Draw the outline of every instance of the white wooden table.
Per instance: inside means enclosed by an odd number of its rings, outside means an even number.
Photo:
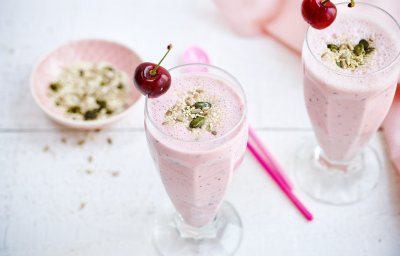
[[[35,62],[50,50],[70,40],[85,38],[106,38],[124,43],[139,53],[144,60],[157,61],[167,44],[171,42],[176,46],[164,65],[170,67],[181,63],[181,55],[186,47],[198,44],[209,52],[213,63],[233,73],[243,85],[248,97],[250,121],[269,148],[286,169],[290,169],[299,146],[313,136],[303,103],[300,60],[269,38],[240,38],[227,27],[211,1],[150,0],[146,1],[131,0],[95,1],[68,0],[63,1],[47,0],[28,1],[18,0],[1,0],[0,5],[0,256],[115,255],[156,255],[149,239],[152,221],[159,215],[171,210],[171,206],[147,150],[143,127],[143,98],[129,117],[116,125],[98,133],[79,132],[60,127],[47,119],[34,103],[29,91],[29,76]],[[343,207],[334,207],[315,202],[300,191],[295,191],[316,216],[311,224],[304,220],[249,154],[236,175],[227,197],[236,206],[242,217],[245,230],[243,242],[237,254],[241,256],[274,255],[284,256],[301,255],[310,256],[363,255],[400,256],[400,190],[399,177],[385,157],[383,141],[380,133],[372,140],[372,146],[379,151],[385,166],[379,185],[371,196],[359,204]],[[112,146],[106,142],[109,136],[113,141]],[[85,144],[77,145],[84,138]],[[48,152],[42,151],[48,145]]]

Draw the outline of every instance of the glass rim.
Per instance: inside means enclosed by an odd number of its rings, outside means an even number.
[[[349,74],[343,73],[328,66],[323,63],[320,59],[311,49],[309,42],[309,33],[312,28],[311,26],[308,26],[306,33],[305,40],[307,47],[314,59],[326,69],[327,69],[333,72],[337,75],[354,78],[370,76],[375,74],[380,73],[390,68],[396,63],[400,56],[400,47],[397,53],[397,54],[390,63],[379,69],[370,73],[360,74]],[[377,6],[376,5],[363,2],[356,2],[356,5],[362,5],[367,6],[373,9],[377,10],[381,12],[391,19],[397,27],[399,33],[400,35],[400,25],[398,21],[392,15],[382,8]],[[348,2],[342,2],[335,5],[339,6],[348,5]]]
[[[243,124],[247,116],[247,100],[242,86],[238,80],[231,74],[225,70],[216,66],[208,64],[200,63],[192,63],[188,64],[184,64],[176,66],[167,70],[172,73],[175,70],[187,67],[194,67],[192,66],[200,67],[204,67],[214,69],[219,71],[231,78],[237,86],[241,95],[239,95],[243,100],[244,105],[243,109],[243,113],[239,121],[230,129],[226,133],[221,136],[208,140],[203,141],[185,140],[179,139],[171,136],[160,129],[153,119],[149,114],[148,105],[148,101],[149,99],[146,95],[145,100],[145,120],[148,119],[153,127],[160,133],[165,136],[175,141],[182,143],[193,143],[193,142],[201,144],[206,143],[211,143],[217,141],[222,140],[232,134],[239,126]],[[171,77],[172,80],[172,74]],[[200,73],[195,73],[198,74]]]

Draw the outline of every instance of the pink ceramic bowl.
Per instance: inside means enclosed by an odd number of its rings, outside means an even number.
[[[129,107],[124,111],[105,119],[89,121],[72,120],[64,115],[63,111],[57,108],[47,95],[50,82],[55,81],[64,67],[77,62],[98,62],[103,61],[109,63],[118,69],[126,73],[129,77],[133,77],[133,73],[135,69],[142,61],[135,52],[123,45],[113,42],[101,40],[79,40],[60,47],[49,54],[38,63],[31,74],[31,92],[35,101],[42,110],[53,120],[61,124],[72,128],[88,130],[101,128],[116,122],[127,115],[133,107],[135,102],[139,99],[141,94],[137,91],[133,84],[132,80],[130,80],[132,95]]]

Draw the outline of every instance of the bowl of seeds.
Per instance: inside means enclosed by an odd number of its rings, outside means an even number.
[[[31,74],[31,92],[36,103],[51,119],[65,126],[78,129],[98,129],[116,122],[126,116],[140,97],[140,93],[135,88],[130,75],[141,62],[139,56],[133,51],[127,47],[118,43],[102,40],[82,40],[70,43],[60,47],[49,54],[38,63]]]

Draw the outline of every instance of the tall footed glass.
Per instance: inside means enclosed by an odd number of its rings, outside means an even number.
[[[167,93],[155,99],[146,99],[145,114],[145,127],[147,139],[151,154],[158,169],[165,188],[177,212],[173,218],[157,222],[152,239],[160,255],[188,256],[193,255],[233,255],[240,243],[242,236],[242,224],[239,216],[231,204],[224,202],[226,192],[232,180],[233,174],[242,161],[246,148],[248,133],[245,96],[239,83],[235,78],[220,68],[203,64],[190,64],[169,69],[172,79],[171,87]]]
[[[356,2],[356,7],[348,8],[346,3],[338,4],[337,18],[331,26],[323,30],[308,29],[302,51],[304,82],[304,96],[307,109],[318,143],[308,143],[299,150],[295,165],[297,179],[303,189],[315,199],[332,204],[347,204],[356,202],[366,197],[376,186],[379,179],[379,173],[382,166],[373,148],[366,146],[383,121],[392,103],[400,71],[399,59],[400,49],[400,33],[399,24],[385,11],[375,6],[363,3]],[[361,44],[362,39],[369,43],[357,48],[354,47]],[[355,62],[359,67],[352,66]]]

